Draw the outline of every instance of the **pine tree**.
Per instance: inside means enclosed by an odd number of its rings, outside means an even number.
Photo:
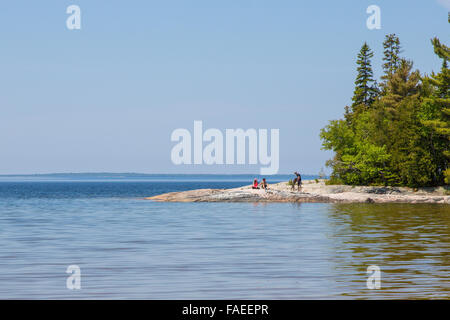
[[[418,70],[413,71],[413,63],[400,57],[400,42],[395,34],[387,35],[384,44],[384,73],[381,90],[377,93],[377,86],[374,80],[370,60],[374,56],[365,42],[358,56],[358,74],[353,99],[353,104],[345,109],[345,120],[334,120],[321,130],[320,135],[324,149],[334,151],[334,158],[326,163],[333,169],[329,182],[356,185],[382,184],[387,185],[404,185],[412,187],[441,185],[445,182],[450,185],[450,71],[448,65],[450,61],[450,48],[442,43],[437,38],[431,39],[435,53],[443,60],[440,72],[429,76],[422,76]]]
[[[450,138],[450,72],[447,61],[450,59],[450,48],[445,45],[440,43],[439,39],[435,38],[432,41],[435,53],[443,60],[441,71],[437,74],[433,74],[424,80],[429,83],[434,87],[434,91],[431,96],[424,99],[424,105],[427,111],[426,119],[422,122],[425,126],[432,129],[433,134],[432,138],[433,148],[436,154],[436,159],[440,161],[437,176],[441,171],[446,183],[450,185],[450,169],[448,165],[450,161],[450,152],[449,148]]]
[[[367,44],[368,43],[364,43],[358,55],[357,64],[357,76],[355,82],[355,87],[354,94],[352,100],[353,101],[352,108],[353,113],[357,113],[365,109],[372,104],[376,97],[378,93],[375,80],[373,78],[373,72],[371,64],[371,58],[373,57],[373,53]]]
[[[384,54],[383,61],[386,61],[383,65],[384,74],[381,78],[386,81],[390,76],[394,74],[399,67],[401,62],[401,59],[399,55],[401,52],[401,47],[399,38],[394,34],[389,34],[385,36],[385,41],[383,42]]]
[[[432,183],[426,174],[428,169],[424,163],[424,161],[429,159],[424,156],[425,152],[420,148],[421,140],[419,126],[421,125],[417,119],[418,108],[420,105],[420,96],[421,90],[420,73],[417,71],[413,71],[413,62],[401,58],[398,69],[391,75],[385,85],[384,95],[379,100],[376,107],[379,111],[373,121],[379,126],[374,131],[371,138],[377,142],[377,145],[386,146],[387,151],[390,155],[390,162],[388,166],[393,174],[391,178],[392,183],[411,186],[426,185]]]

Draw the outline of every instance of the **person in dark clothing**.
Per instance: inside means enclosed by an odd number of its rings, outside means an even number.
[[[265,190],[267,190],[267,187],[268,185],[265,178],[263,178],[261,183],[260,184],[261,188]]]
[[[297,186],[297,191],[300,191],[302,182],[302,179],[300,173],[296,172],[293,173],[297,176],[296,177],[293,182],[292,186],[292,190],[294,190],[296,184]]]

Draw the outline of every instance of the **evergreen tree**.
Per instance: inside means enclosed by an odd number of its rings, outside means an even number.
[[[371,58],[373,57],[373,53],[367,44],[368,43],[364,43],[358,55],[357,64],[357,76],[355,82],[355,88],[353,97],[352,112],[357,113],[360,111],[364,110],[373,103],[378,92],[375,81],[373,78],[373,72],[371,64]]]
[[[438,38],[434,38],[431,40],[434,48],[435,53],[442,59],[444,59],[444,62],[448,61],[450,58],[450,48],[443,44],[441,44],[439,39]]]
[[[383,42],[384,54],[383,60],[384,62],[383,66],[384,74],[381,78],[386,81],[399,67],[401,62],[401,59],[399,55],[401,52],[401,47],[399,38],[394,34],[389,34],[385,36],[385,41]]]
[[[330,179],[330,183],[342,183],[356,185],[404,185],[413,187],[442,185],[444,182],[450,185],[450,72],[448,66],[450,59],[450,48],[443,44],[436,38],[432,40],[435,52],[443,61],[441,71],[437,74],[433,73],[429,76],[421,76],[420,71],[413,71],[413,62],[399,58],[400,42],[394,34],[387,36],[384,44],[385,52],[383,68],[385,72],[382,84],[382,91],[377,93],[370,62],[373,55],[365,42],[358,56],[358,73],[352,106],[345,109],[345,120],[332,120],[320,133],[323,149],[335,151],[334,158],[326,163],[333,169]]]
[[[425,81],[432,85],[433,91],[430,96],[424,99],[423,108],[423,124],[432,130],[429,140],[432,145],[432,150],[438,163],[437,169],[435,173],[437,179],[443,175],[446,183],[450,185],[450,169],[448,165],[450,161],[450,153],[449,149],[450,139],[450,71],[447,62],[450,58],[450,48],[440,43],[439,39],[435,38],[432,41],[435,53],[443,60],[442,68],[439,74],[433,74],[429,77],[425,77]]]
[[[389,156],[389,161],[386,161],[383,176],[385,183],[393,185],[405,185],[414,186],[431,184],[431,180],[427,174],[428,168],[424,163],[429,160],[426,156],[427,152],[421,149],[420,123],[417,116],[419,109],[421,88],[420,75],[418,71],[412,71],[412,62],[402,59],[396,72],[392,74],[385,84],[384,94],[374,104],[370,118],[373,123],[370,132],[370,140],[374,145],[385,148],[386,152]]]

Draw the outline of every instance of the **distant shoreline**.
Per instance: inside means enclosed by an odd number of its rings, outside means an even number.
[[[87,172],[85,173],[81,172],[79,173],[46,173],[24,174],[0,174],[0,178],[3,177],[64,177],[75,176],[73,177],[82,176],[97,176],[101,177],[108,176],[115,177],[126,176],[130,177],[151,176],[247,176],[258,177],[263,176],[258,173],[140,173],[126,172],[122,173],[106,172]],[[272,176],[292,176],[292,173],[280,173]],[[319,177],[315,174],[302,174],[303,176],[308,177]],[[272,177],[271,175],[266,177]]]
[[[444,187],[429,188],[420,188],[416,191],[410,188],[404,187],[353,186],[343,185],[326,185],[324,180],[305,180],[300,191],[295,190],[293,191],[286,181],[270,185],[267,191],[260,189],[252,189],[250,185],[231,189],[201,189],[186,191],[166,193],[144,199],[165,202],[303,202],[326,203],[425,203],[450,204],[450,196],[445,194],[446,191]]]

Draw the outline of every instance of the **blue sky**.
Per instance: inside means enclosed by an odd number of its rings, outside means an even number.
[[[382,40],[387,33],[397,33],[403,45],[403,55],[415,62],[415,67],[426,73],[440,69],[440,62],[433,52],[429,39],[436,36],[446,43],[448,39],[447,13],[450,8],[450,0],[382,0],[308,1],[220,0],[164,1],[64,0],[25,1],[1,1],[0,8],[0,33],[2,45],[0,64],[0,174],[66,172],[221,173],[257,172],[260,166],[174,166],[170,159],[170,151],[174,144],[170,139],[171,132],[178,127],[192,130],[194,120],[202,120],[205,128],[255,128],[280,128],[280,173],[289,173],[295,170],[316,174],[332,154],[321,150],[319,131],[329,120],[342,117],[343,109],[351,100],[355,75],[355,58],[362,44],[366,40],[374,52],[373,66],[377,77],[381,76]],[[368,30],[366,26],[366,8],[373,3],[381,8],[382,30]],[[66,27],[66,8],[73,4],[80,6],[82,30],[69,31]]]

